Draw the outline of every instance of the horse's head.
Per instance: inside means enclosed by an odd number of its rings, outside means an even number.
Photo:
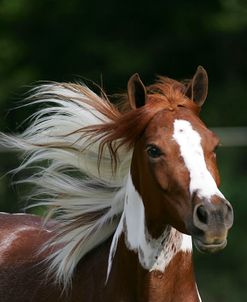
[[[144,204],[147,226],[150,233],[155,237],[159,236],[167,224],[186,234],[192,235],[196,246],[200,251],[212,252],[220,250],[226,246],[228,232],[233,222],[233,211],[231,205],[225,198],[218,188],[220,180],[216,162],[216,156],[215,151],[219,143],[217,136],[205,126],[199,117],[200,108],[204,102],[207,95],[207,74],[203,68],[199,67],[192,80],[184,84],[167,79],[161,80],[158,84],[145,88],[138,75],[131,76],[128,85],[128,94],[130,103],[133,109],[139,111],[139,115],[148,120],[142,134],[135,144],[131,170],[134,186],[141,196]]]

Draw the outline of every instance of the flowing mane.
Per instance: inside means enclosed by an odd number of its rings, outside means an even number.
[[[164,109],[172,110],[178,106],[185,107],[198,114],[199,107],[184,95],[188,84],[179,82],[166,78],[160,77],[156,83],[147,88],[148,96],[148,101],[147,105],[137,109],[130,109],[127,95],[123,96],[124,101],[122,106],[113,105],[103,92],[100,97],[84,85],[76,84],[64,84],[54,83],[43,85],[34,90],[32,96],[27,99],[32,104],[37,104],[46,106],[30,117],[30,126],[21,134],[17,136],[6,136],[2,133],[0,138],[6,147],[15,151],[20,151],[24,160],[14,172],[18,172],[32,166],[32,173],[30,177],[19,182],[34,185],[36,189],[30,194],[30,198],[40,201],[31,206],[48,206],[48,217],[52,217],[59,222],[59,226],[55,231],[56,235],[44,245],[42,249],[54,249],[48,259],[50,273],[54,274],[57,282],[61,283],[65,287],[69,285],[75,268],[79,261],[88,252],[114,234],[119,223],[124,204],[127,188],[127,178],[129,173],[133,146],[144,130],[147,124],[157,112]]]

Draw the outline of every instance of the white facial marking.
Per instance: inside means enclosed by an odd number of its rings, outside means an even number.
[[[185,120],[174,120],[174,130],[173,137],[179,146],[180,148],[181,155],[189,172],[190,176],[190,190],[191,196],[195,191],[200,198],[204,198],[209,201],[212,196],[215,195],[225,198],[219,190],[212,176],[208,170],[206,164],[203,151],[201,144],[201,138],[198,132],[194,130],[189,122]]]
[[[127,187],[125,199],[124,210],[120,222],[113,239],[109,256],[107,278],[108,278],[111,269],[112,261],[116,250],[117,242],[122,232],[124,232],[126,245],[129,250],[135,251],[138,255],[139,261],[142,267],[150,271],[157,270],[163,272],[174,256],[174,255],[180,251],[185,252],[192,252],[192,242],[190,236],[182,234],[172,227],[168,226],[161,236],[157,239],[152,238],[148,231],[146,226],[144,205],[140,195],[136,190],[133,184],[131,175],[129,174],[127,182]]]

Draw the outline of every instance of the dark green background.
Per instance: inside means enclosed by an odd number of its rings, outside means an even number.
[[[25,109],[10,111],[22,97],[30,85],[39,80],[71,81],[86,78],[102,84],[108,94],[124,91],[129,75],[135,72],[139,73],[146,84],[152,83],[157,73],[179,79],[191,77],[197,66],[202,65],[207,69],[209,76],[209,95],[203,111],[202,116],[209,126],[247,126],[247,2],[243,0],[214,0],[200,1],[196,0],[152,1],[122,1],[44,0],[40,1],[30,0],[1,0],[0,5],[0,127],[4,132],[13,132],[30,113]],[[247,249],[246,229],[247,225],[247,182],[246,170],[247,166],[246,147],[221,147],[218,153],[218,161],[222,178],[222,190],[235,208],[235,225],[230,233],[228,247],[218,255],[203,255],[195,252],[196,272],[200,291],[204,302],[223,302],[247,301],[246,261]],[[23,206],[19,189],[10,186],[11,176],[6,176],[0,179],[0,207],[2,211],[19,211]],[[17,157],[13,154],[0,153],[0,175],[17,165]]]

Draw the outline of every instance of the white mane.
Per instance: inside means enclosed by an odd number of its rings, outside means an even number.
[[[32,104],[48,105],[30,117],[31,125],[21,134],[15,136],[0,134],[0,145],[10,150],[20,151],[24,159],[19,167],[13,171],[18,172],[29,167],[35,167],[30,171],[36,171],[28,178],[18,182],[31,183],[36,189],[30,196],[41,201],[37,205],[44,205],[49,207],[48,217],[55,217],[59,224],[54,238],[43,247],[44,249],[54,247],[53,251],[48,260],[50,262],[49,269],[51,273],[55,274],[56,281],[62,283],[65,288],[70,283],[73,272],[80,259],[88,252],[111,236],[116,229],[123,209],[126,189],[126,180],[129,170],[132,154],[123,147],[119,148],[118,152],[119,162],[113,176],[112,167],[112,160],[109,149],[105,148],[101,159],[100,170],[98,166],[98,154],[102,137],[83,136],[78,130],[89,126],[102,124],[110,121],[107,115],[99,112],[93,104],[102,106],[110,111],[112,106],[105,97],[99,97],[87,87],[80,85],[51,83],[40,87],[34,90],[33,96],[29,98]]]

